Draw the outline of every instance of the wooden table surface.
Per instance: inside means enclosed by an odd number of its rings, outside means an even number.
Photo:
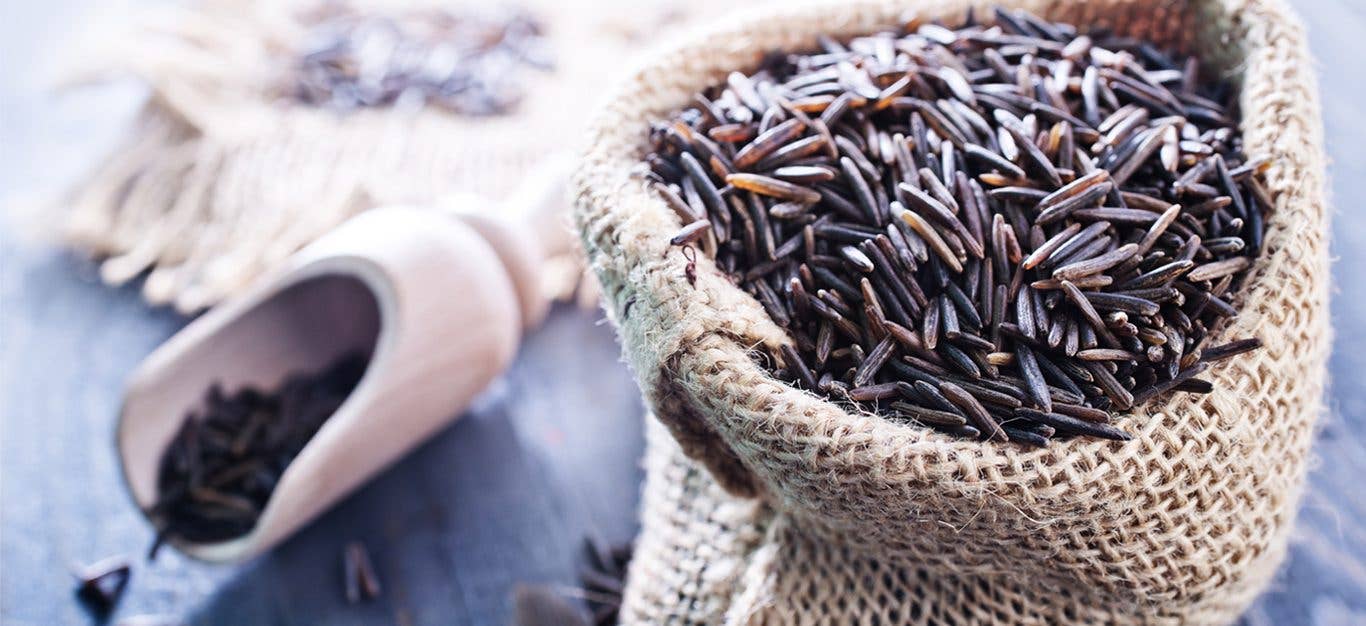
[[[272,553],[242,567],[216,567],[193,562],[168,549],[153,563],[139,563],[116,617],[157,612],[204,625],[507,624],[511,589],[518,582],[572,583],[579,540],[589,531],[619,541],[634,534],[642,444],[639,396],[601,313],[561,307],[526,341],[513,369],[462,419]],[[141,555],[151,541],[151,531],[122,489],[111,435],[123,379],[133,366],[185,322],[168,312],[148,310],[130,289],[112,290],[98,284],[92,264],[56,249],[40,233],[55,217],[23,208],[73,178],[111,143],[140,94],[116,88],[53,101],[41,91],[42,61],[94,0],[52,0],[42,3],[5,3],[0,29],[0,197],[6,210],[0,237],[0,624],[18,626],[95,623],[74,600],[68,565],[114,554]],[[1319,62],[1336,208],[1333,385],[1316,448],[1318,458],[1294,533],[1290,557],[1271,588],[1243,618],[1247,624],[1364,624],[1366,616],[1366,385],[1366,214],[1356,208],[1366,188],[1366,6],[1358,0],[1302,0],[1296,3],[1307,23]],[[381,601],[349,607],[342,598],[340,550],[354,538],[369,545],[386,588]]]

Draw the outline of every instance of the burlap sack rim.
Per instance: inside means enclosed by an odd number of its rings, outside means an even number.
[[[769,321],[761,306],[725,280],[709,260],[699,258],[697,287],[714,305],[683,306],[694,310],[680,311],[699,326],[710,323],[733,335],[719,342],[694,328],[686,329],[678,341],[676,361],[709,349],[717,367],[730,370],[759,386],[706,385],[702,388],[670,389],[661,395],[715,393],[721,388],[745,396],[737,401],[756,406],[756,413],[776,405],[776,399],[803,415],[836,416],[837,428],[879,440],[900,451],[899,458],[878,461],[905,464],[925,452],[937,451],[952,459],[939,468],[926,468],[926,473],[972,479],[975,474],[992,470],[1029,480],[1032,466],[1047,466],[1064,470],[1072,459],[1068,452],[1143,445],[1170,415],[1202,400],[1179,394],[1154,401],[1134,412],[1151,415],[1145,423],[1125,418],[1121,424],[1136,433],[1136,441],[1120,444],[1084,439],[1061,442],[1042,450],[1022,449],[1012,444],[996,444],[957,440],[919,427],[900,425],[878,417],[851,414],[832,403],[779,382],[752,361],[746,347],[761,344],[772,347],[786,340],[781,329]],[[589,150],[575,184],[577,195],[576,217],[603,282],[608,285],[609,306],[618,316],[629,315],[625,305],[647,288],[663,292],[659,300],[687,303],[694,288],[683,279],[686,261],[668,248],[667,239],[678,225],[666,206],[629,173],[642,157],[648,121],[667,113],[668,109],[631,109],[638,104],[631,84],[643,80],[668,81],[668,66],[763,26],[763,10],[733,20],[722,30],[704,31],[651,56],[610,99],[611,105],[593,123],[593,136],[637,136],[636,151],[609,152],[621,145],[614,141],[599,141]],[[1299,207],[1287,205],[1285,189],[1275,188],[1276,209],[1267,221],[1267,248],[1244,285],[1243,295],[1251,300],[1277,288],[1262,281],[1267,260],[1278,255],[1282,236],[1309,211],[1312,198],[1304,198]],[[823,12],[830,16],[826,32],[842,35],[873,30],[881,19],[866,19],[870,15],[892,16],[896,5],[884,2],[856,2],[834,11],[816,4],[797,10]],[[1274,154],[1279,169],[1291,164],[1320,163],[1318,131],[1310,128],[1311,143],[1290,146],[1269,145],[1260,134],[1247,137],[1250,151]],[[703,458],[729,488],[745,493],[755,488],[729,464]],[[1245,104],[1244,130],[1278,124],[1274,112]],[[1209,373],[1216,386],[1246,372],[1240,362],[1221,364]],[[636,214],[619,230],[602,223],[601,216],[628,205]],[[1242,314],[1223,336],[1252,335],[1257,319]],[[661,258],[661,263],[622,268],[604,250],[634,258]],[[809,46],[814,35],[787,34],[791,50]],[[617,230],[649,235],[628,240],[615,239]],[[1262,79],[1254,62],[1244,67],[1250,78]],[[1303,108],[1303,102],[1289,101],[1276,108]],[[716,67],[711,73],[719,80],[730,67]],[[1233,2],[1226,11],[1236,15],[1241,3]],[[669,388],[667,375],[657,381]],[[1241,8],[1250,11],[1256,7],[1250,2]],[[722,306],[735,308],[731,315]],[[625,118],[633,124],[618,125]]]

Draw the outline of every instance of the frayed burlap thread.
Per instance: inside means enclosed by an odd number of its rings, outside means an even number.
[[[808,3],[765,9],[701,31],[647,60],[611,98],[592,126],[589,145],[575,180],[576,218],[591,265],[647,402],[687,456],[698,461],[728,493],[767,501],[791,527],[815,544],[888,567],[914,567],[942,585],[980,584],[1012,589],[1005,616],[1037,615],[1072,622],[1080,605],[1104,611],[1112,622],[1219,622],[1232,620],[1266,582],[1280,561],[1304,480],[1314,423],[1321,412],[1329,346],[1327,226],[1321,124],[1313,75],[1301,25],[1280,0],[1022,0],[1002,3],[1082,25],[1104,25],[1172,47],[1196,51],[1239,86],[1246,150],[1274,158],[1265,180],[1274,200],[1262,253],[1240,292],[1241,313],[1220,335],[1227,338],[1258,336],[1266,348],[1220,364],[1208,374],[1216,391],[1205,396],[1175,395],[1155,400],[1118,419],[1133,441],[1068,440],[1040,450],[956,439],[870,415],[855,414],[770,377],[764,355],[786,340],[784,331],[706,259],[698,259],[695,283],[687,279],[687,259],[667,242],[681,224],[632,172],[647,149],[648,124],[687,104],[692,93],[722,80],[728,71],[752,69],[767,50],[811,48],[817,35],[849,36],[895,25],[908,16],[958,18],[969,4],[963,0]],[[876,585],[853,578],[841,601],[871,606]],[[800,574],[811,586],[834,575],[821,560]],[[987,590],[952,597],[987,607]],[[770,567],[784,568],[790,555],[779,549]]]

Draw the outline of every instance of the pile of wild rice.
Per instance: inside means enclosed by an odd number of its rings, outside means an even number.
[[[754,75],[734,74],[652,132],[653,153],[646,157],[658,192],[686,224],[673,243],[699,247],[789,331],[794,344],[775,356],[779,375],[805,389],[953,434],[1044,445],[1054,436],[1082,434],[1125,440],[1109,416],[1169,391],[1207,393],[1212,384],[1198,377],[1212,362],[1258,347],[1255,338],[1210,347],[1209,339],[1235,311],[1229,300],[1237,282],[1259,252],[1269,195],[1256,176],[1268,161],[1243,157],[1230,86],[1200,73],[1197,59],[1175,60],[1149,43],[997,9],[990,25],[972,19],[955,31],[937,23],[908,23],[902,34],[884,33],[840,43],[823,39],[820,52],[770,57]]]
[[[532,14],[505,7],[465,13],[434,9],[389,15],[360,12],[344,4],[327,4],[315,20],[293,73],[293,97],[310,105],[345,111],[366,107],[393,106],[400,108],[434,106],[463,115],[490,115],[510,112],[524,95],[527,69],[549,69],[551,64],[541,26]]]
[[[168,537],[196,543],[221,542],[242,536],[252,531],[287,467],[352,392],[367,369],[368,356],[354,352],[340,357],[321,371],[290,374],[276,390],[267,392],[248,385],[229,394],[215,383],[207,392],[202,407],[189,413],[162,455],[159,472],[157,500],[149,512],[158,533],[148,558],[153,558]]]

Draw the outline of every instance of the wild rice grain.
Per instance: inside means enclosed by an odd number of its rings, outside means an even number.
[[[772,55],[753,73],[736,72],[651,132],[651,185],[684,226],[670,243],[699,245],[793,337],[776,358],[783,376],[804,389],[946,433],[1036,445],[1074,435],[1124,440],[1128,435],[1109,425],[1111,414],[1170,391],[1209,392],[1213,383],[1196,377],[1211,363],[1260,347],[1255,339],[1204,347],[1235,309],[1237,286],[1260,252],[1265,219],[1274,202],[1259,179],[1271,161],[1242,156],[1234,89],[1189,73],[1196,60],[1168,60],[1150,44],[1102,31],[1087,32],[1020,13],[995,11],[995,23],[972,20],[956,30],[932,22],[825,46],[815,54]]]

